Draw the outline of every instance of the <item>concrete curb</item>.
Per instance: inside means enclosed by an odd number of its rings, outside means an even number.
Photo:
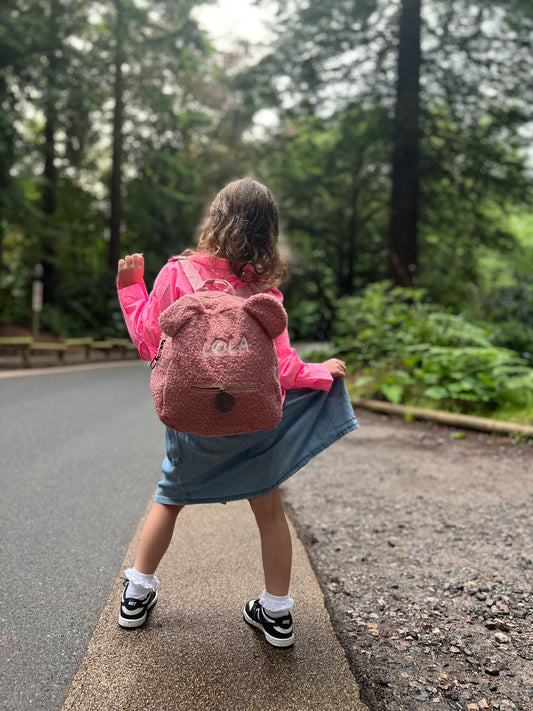
[[[153,610],[145,627],[139,630],[121,630],[116,623],[122,584],[117,580],[70,689],[62,711],[222,711],[369,711],[359,698],[359,691],[325,609],[323,596],[304,549],[292,528],[294,561],[291,591],[297,602],[294,615],[296,643],[292,649],[282,650],[271,648],[260,634],[242,622],[242,607],[249,598],[259,594],[262,588],[259,536],[247,501],[238,501],[224,505],[187,506],[178,518],[174,539],[158,571],[161,581],[158,603]],[[124,566],[132,565],[142,522],[124,560]]]

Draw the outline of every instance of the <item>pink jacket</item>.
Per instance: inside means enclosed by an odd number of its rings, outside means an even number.
[[[161,331],[158,321],[159,314],[177,300],[181,295],[194,292],[178,260],[171,260],[165,265],[156,278],[152,292],[149,296],[144,281],[118,290],[118,296],[130,337],[144,360],[151,360],[157,354],[161,337]],[[319,363],[309,364],[301,361],[294,348],[291,347],[288,333],[287,329],[275,341],[279,365],[280,382],[283,390],[290,390],[300,388],[309,388],[329,391],[333,379],[326,367]],[[224,278],[235,288],[241,287],[246,284],[230,273],[228,261],[216,258],[214,270],[208,262],[209,255],[194,255],[193,260],[195,267],[203,279],[216,278]],[[279,290],[273,288],[267,292],[282,302],[283,296]]]

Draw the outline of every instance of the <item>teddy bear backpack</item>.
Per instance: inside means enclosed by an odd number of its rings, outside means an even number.
[[[287,327],[287,314],[275,296],[264,293],[260,285],[254,283],[236,290],[225,280],[215,279],[203,280],[189,260],[183,259],[181,263],[194,292],[181,297],[159,315],[159,323],[163,333],[158,354],[152,362],[151,391],[157,414],[164,424],[177,431],[207,436],[224,436],[273,429],[279,424],[282,414],[282,393],[279,380],[278,360],[274,341]]]

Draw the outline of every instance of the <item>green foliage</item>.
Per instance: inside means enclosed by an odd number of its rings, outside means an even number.
[[[189,12],[200,0],[156,0],[148,4],[134,0],[100,1],[7,0],[0,6],[0,135],[0,321],[29,324],[31,296],[31,272],[36,262],[45,265],[45,290],[41,326],[59,335],[116,335],[124,330],[116,297],[114,275],[107,266],[112,117],[114,101],[114,57],[117,46],[122,49],[124,120],[122,126],[122,252],[141,251],[146,254],[148,287],[167,257],[190,245],[207,198],[228,177],[245,172],[241,166],[250,153],[239,154],[243,125],[226,119],[232,108],[227,92],[221,89],[223,71],[215,72],[206,60],[210,48]],[[53,167],[44,178],[44,159],[47,154]],[[121,7],[123,24],[116,23],[116,9]],[[226,141],[234,150],[229,156]]]
[[[390,156],[398,8],[383,0],[317,0],[280,6],[276,24],[281,36],[251,74],[235,77],[236,58],[213,54],[189,13],[198,0],[122,0],[118,3],[76,0],[4,0],[0,5],[0,301],[1,320],[28,323],[32,266],[46,257],[53,273],[54,303],[46,303],[41,322],[59,334],[112,333],[121,322],[114,294],[113,277],[106,264],[114,53],[120,39],[124,53],[124,82],[122,251],[145,252],[148,286],[166,258],[189,245],[202,211],[211,195],[229,179],[251,172],[271,185],[279,202],[284,235],[291,248],[290,278],[284,288],[293,336],[302,339],[329,337],[340,308],[339,329],[350,320],[345,302],[337,300],[385,277],[390,188]],[[396,352],[419,358],[419,368],[430,373],[427,352],[408,350],[428,343],[433,348],[509,348],[530,359],[532,336],[532,245],[517,245],[504,211],[528,201],[531,188],[520,153],[526,134],[521,130],[530,93],[531,54],[523,38],[532,25],[523,0],[492,0],[469,12],[466,1],[441,0],[424,12],[426,40],[421,92],[420,239],[421,284],[434,299],[461,309],[472,303],[471,318],[491,324],[484,329],[440,309],[429,311],[422,293],[390,299],[386,290],[367,307],[360,340],[373,364],[384,364],[380,393],[395,402],[412,392],[419,398],[451,392],[443,361],[437,383],[415,378]],[[254,111],[268,105],[277,108],[281,130],[244,141]],[[55,211],[44,215],[43,159],[47,148],[55,153]],[[120,4],[124,12],[124,32],[117,37],[114,9]],[[54,126],[53,137],[44,130],[48,118]],[[445,358],[433,353],[435,364]]]
[[[488,295],[485,305],[487,316],[494,324],[494,342],[498,344],[512,349],[518,352],[533,366],[533,278],[524,276],[522,280],[513,285],[506,287],[501,287]]]
[[[42,330],[48,330],[58,336],[63,337],[89,335],[96,339],[102,339],[108,336],[118,336],[127,335],[117,298],[115,286],[107,271],[102,270],[99,275],[82,275],[76,283],[72,280],[60,284],[57,301],[61,306],[54,304],[45,304],[42,312],[40,324]]]
[[[328,336],[334,319],[337,298],[384,276],[385,261],[376,259],[376,254],[384,251],[388,208],[388,182],[386,166],[390,125],[386,112],[377,107],[352,106],[348,110],[328,119],[312,118],[287,123],[271,145],[267,146],[267,153],[261,162],[261,177],[272,189],[280,205],[284,236],[289,245],[289,280],[284,288],[291,326],[297,339],[314,339],[320,336]]]
[[[480,261],[480,287],[475,299],[468,309],[475,317],[484,319],[489,323],[493,333],[493,343],[516,351],[533,366],[533,215],[528,213],[513,213],[508,221],[508,229],[515,236],[516,246],[512,251],[503,252],[488,248],[482,253]]]
[[[123,248],[125,252],[139,251],[144,253],[148,269],[152,266],[157,270],[161,267],[161,261],[191,246],[191,237],[199,220],[203,205],[198,194],[201,181],[201,176],[194,165],[189,165],[173,153],[165,150],[157,150],[147,155],[137,177],[130,181],[124,205],[124,216],[128,228],[122,236]]]
[[[500,133],[506,120],[500,113],[499,120],[486,116],[466,131],[445,106],[436,105],[427,108],[422,119],[420,203],[419,238],[420,283],[435,300],[461,310],[475,298],[486,279],[484,258],[489,250],[500,259],[520,252],[509,218],[509,205],[520,205],[526,203],[531,190],[519,148],[513,136],[501,141]]]
[[[394,403],[416,405],[490,416],[498,409],[507,408],[529,412],[533,406],[533,370],[513,351],[493,345],[491,332],[483,326],[469,321],[425,300],[424,290],[397,288],[391,289],[387,282],[370,285],[361,295],[340,300],[335,331],[336,353],[348,362],[356,395],[379,397]]]
[[[292,269],[288,282],[282,286],[284,294],[284,305],[288,313],[291,337],[296,340],[321,340],[328,336],[331,324],[334,319],[334,313],[336,298],[336,286],[332,270],[328,268],[327,263],[319,253],[317,259],[304,262]]]
[[[329,120],[313,119],[287,125],[279,138],[278,152],[266,170],[266,177],[279,197],[287,236],[290,241],[298,250],[296,263],[323,261],[323,273],[333,272],[337,296],[348,294],[367,283],[383,276],[383,265],[374,256],[385,247],[384,238],[388,216],[387,157],[390,123],[385,112],[378,107],[364,108],[353,106]]]
[[[251,74],[260,88],[252,93],[255,101],[276,105],[280,120],[280,134],[271,142],[262,170],[279,188],[290,241],[297,241],[304,258],[319,247],[336,277],[339,295],[348,294],[370,282],[385,277],[391,181],[390,162],[398,44],[398,17],[402,4],[378,0],[360,2],[310,0],[305,3],[280,5],[273,30],[277,35],[270,54],[262,58]],[[489,3],[438,0],[423,10],[422,73],[420,87],[420,125],[411,127],[420,137],[418,232],[419,282],[435,300],[461,311],[477,296],[483,278],[481,257],[488,244],[498,253],[512,253],[516,246],[505,215],[510,205],[526,205],[531,195],[531,178],[524,160],[528,147],[531,94],[530,16],[521,0],[493,0]]]
[[[107,246],[104,237],[105,216],[96,203],[94,197],[71,181],[61,177],[59,181],[58,198],[55,219],[50,228],[50,233],[61,246],[56,262],[57,279],[55,285],[54,302],[45,299],[39,327],[60,336],[89,335],[99,338],[108,335],[118,335],[123,332],[122,319],[116,297],[114,282],[105,265]],[[4,238],[4,260],[2,276],[1,304],[1,322],[6,323],[30,324],[32,276],[34,265],[42,261],[42,247],[41,240],[45,224],[41,213],[29,201],[26,217],[17,224],[7,223]],[[25,183],[26,194],[31,196],[34,189],[33,181]]]

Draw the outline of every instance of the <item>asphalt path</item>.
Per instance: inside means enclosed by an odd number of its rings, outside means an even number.
[[[159,464],[164,454],[164,432],[154,412],[148,386],[149,372],[146,364],[137,362],[101,367],[53,369],[45,372],[2,374],[0,380],[1,495],[0,500],[0,707],[12,711],[33,709],[59,711],[117,576],[124,554],[160,478]]]

